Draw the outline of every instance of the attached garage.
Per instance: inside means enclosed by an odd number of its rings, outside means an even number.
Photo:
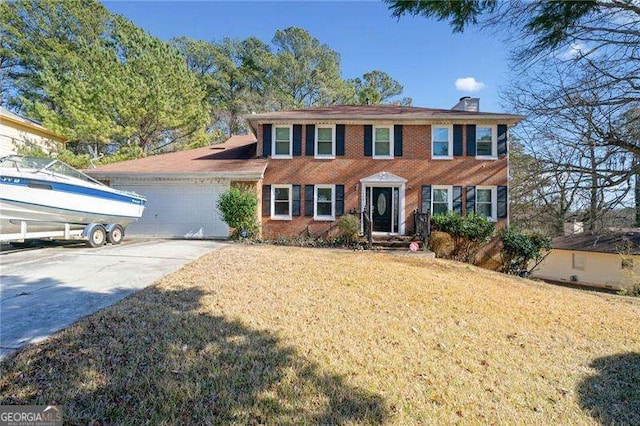
[[[142,218],[129,226],[125,232],[129,235],[178,238],[228,238],[229,228],[222,220],[216,207],[219,196],[233,185],[244,184],[258,188],[266,167],[266,161],[255,157],[255,139],[252,135],[232,136],[225,144],[191,150],[146,157],[146,158],[110,164],[86,171],[87,173],[117,189],[135,192],[144,196],[147,200],[146,208]]]

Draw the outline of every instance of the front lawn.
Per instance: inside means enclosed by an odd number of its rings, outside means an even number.
[[[82,320],[43,343],[27,348],[0,365],[0,404],[61,404],[70,423],[138,424],[291,423],[480,423],[539,424],[640,423],[640,300],[583,292],[512,278],[459,263],[389,254],[281,247],[236,245],[210,254],[114,306]]]

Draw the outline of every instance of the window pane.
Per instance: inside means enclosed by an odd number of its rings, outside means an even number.
[[[433,134],[434,142],[448,142],[449,138],[448,133],[449,135],[449,129],[447,128],[434,128]]]
[[[448,210],[448,203],[435,203],[434,201],[433,206],[433,214],[437,214],[446,213]]]
[[[287,127],[277,127],[276,130],[276,141],[289,141],[289,135],[290,129]]]
[[[332,197],[332,189],[330,188],[318,188],[317,191],[317,197],[318,201],[331,201]]]
[[[447,156],[449,155],[448,148],[448,142],[434,142],[433,147],[434,152],[433,153],[434,156]]]
[[[434,189],[433,192],[433,199],[434,203],[436,203],[440,202],[448,204],[448,190],[446,189]]]
[[[317,153],[319,155],[331,155],[333,154],[332,149],[332,143],[330,142],[318,142]]]
[[[492,128],[490,127],[477,127],[476,137],[478,142],[486,141],[491,142],[492,140]]]
[[[317,210],[316,214],[319,216],[331,216],[332,214],[332,207],[331,209],[332,204],[329,202],[320,202],[318,203],[317,204]]]
[[[390,143],[388,142],[376,142],[375,147],[375,155],[380,156],[386,156],[390,155]]]
[[[375,140],[378,142],[386,142],[390,141],[390,129],[388,128],[376,128],[375,131]]]
[[[477,144],[477,151],[476,155],[483,156],[491,156],[492,154],[492,145],[489,141],[489,143],[485,142],[480,142],[478,143]]]
[[[275,188],[274,193],[275,191],[275,195],[274,199],[277,200],[284,200],[288,201],[289,199],[289,189],[287,188]]]
[[[492,217],[492,207],[490,203],[478,203],[476,207],[477,213],[482,216],[488,217],[488,218]]]
[[[282,202],[284,201],[277,201],[273,204],[275,204],[275,215],[281,215],[288,216],[289,214],[289,205],[288,201]]]
[[[491,200],[491,195],[492,191],[489,189],[478,189],[477,192],[477,201],[480,202],[486,202],[491,203],[492,199]]]
[[[318,141],[326,141],[331,142],[332,140],[332,129],[330,128],[318,128]]]
[[[278,155],[288,155],[290,154],[289,150],[290,146],[289,141],[283,142],[281,142],[277,141],[275,147],[275,154]]]

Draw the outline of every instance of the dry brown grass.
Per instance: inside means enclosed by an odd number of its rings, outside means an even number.
[[[0,383],[0,403],[58,403],[64,405],[71,423],[86,423],[94,419],[112,423],[414,423],[476,423],[543,424],[640,423],[640,301],[577,291],[510,277],[453,262],[387,254],[282,247],[237,245],[212,253],[159,281],[156,285],[78,323],[41,344],[28,348],[4,363]]]

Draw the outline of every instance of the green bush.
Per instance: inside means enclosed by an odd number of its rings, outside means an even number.
[[[258,230],[256,214],[256,210],[258,203],[258,199],[254,192],[248,187],[243,186],[241,187],[233,187],[221,195],[217,203],[217,207],[221,214],[224,222],[233,229],[232,234],[232,238],[247,238],[255,236]]]
[[[453,240],[453,249],[450,256],[452,259],[470,263],[474,263],[476,255],[480,248],[484,245],[489,242],[495,231],[495,224],[485,217],[473,213],[463,216],[454,212],[448,212],[445,214],[439,214],[435,215],[431,218],[432,230],[445,232],[451,236]]]
[[[539,232],[522,232],[513,227],[508,227],[501,232],[502,248],[501,252],[502,264],[502,271],[506,273],[523,276],[527,275],[535,269],[546,256],[551,247],[551,238]],[[535,263],[530,267],[532,261]]]
[[[358,217],[351,214],[349,214],[342,217],[338,224],[339,234],[337,236],[344,240],[345,244],[348,246],[357,241],[360,230],[360,221]]]

